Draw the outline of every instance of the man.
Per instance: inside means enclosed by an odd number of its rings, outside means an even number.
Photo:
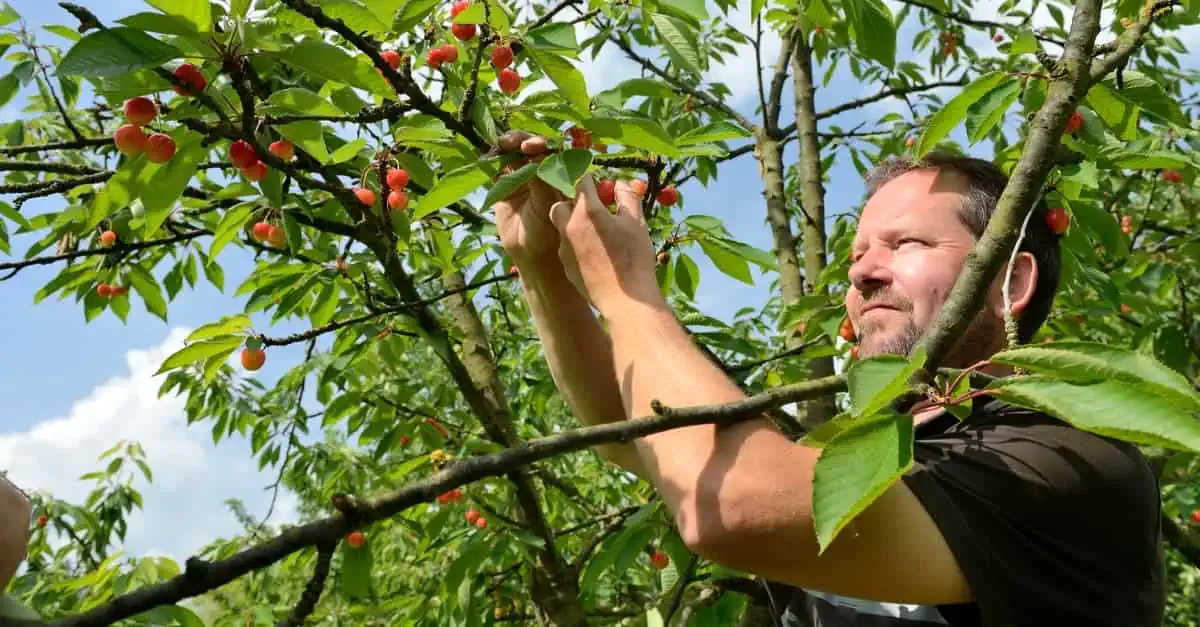
[[[1080,431],[1048,416],[984,398],[975,399],[973,415],[961,423],[937,408],[916,408],[915,468],[847,526],[827,550],[819,556],[812,517],[811,482],[820,451],[791,441],[764,417],[724,428],[705,425],[654,434],[630,444],[597,448],[602,456],[654,483],[690,550],[711,560],[779,583],[767,586],[781,625],[885,627],[1026,625],[1150,627],[1160,625],[1165,604],[1157,479],[1135,447]],[[694,344],[658,291],[654,254],[635,190],[619,183],[616,216],[601,205],[592,180],[585,176],[571,202],[536,180],[496,206],[500,240],[519,267],[525,292],[556,384],[582,423],[595,424],[651,415],[651,398],[675,407],[718,404],[746,397]],[[1002,172],[986,161],[936,154],[919,163],[890,162],[873,172],[853,247],[846,309],[860,339],[859,356],[908,352],[936,318],[1007,181]],[[1036,216],[1010,271],[1009,304],[1026,342],[1045,321],[1057,287],[1058,241]],[[1004,346],[1002,275],[989,290],[985,306],[945,365],[973,365]],[[545,140],[518,133],[504,144],[528,154],[545,153]],[[608,333],[599,326],[588,303],[607,319]]]
[[[31,504],[24,494],[4,476],[0,473],[0,592],[4,589],[14,576],[19,565],[25,559],[31,516]]]

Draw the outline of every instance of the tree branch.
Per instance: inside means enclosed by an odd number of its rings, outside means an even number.
[[[845,390],[847,382],[842,375],[785,386],[740,401],[704,407],[691,407],[667,410],[665,414],[582,428],[556,435],[527,441],[497,453],[453,461],[439,472],[383,496],[359,500],[335,515],[293,527],[273,538],[224,559],[207,561],[194,557],[186,560],[184,573],[165,581],[139,588],[83,613],[66,617],[52,623],[37,621],[20,621],[13,624],[28,627],[101,627],[155,608],[199,595],[226,584],[251,571],[265,568],[306,547],[335,543],[345,534],[364,525],[394,516],[419,503],[426,502],[451,489],[488,477],[501,475],[543,459],[607,443],[627,443],[650,434],[701,424],[730,424],[759,416],[767,409]],[[667,409],[655,402],[660,411]]]
[[[0,171],[17,171],[85,175],[98,173],[104,171],[99,169],[88,166],[75,165],[55,162],[46,162],[11,160],[0,160]]]
[[[66,260],[97,255],[118,254],[187,241],[206,235],[210,235],[213,233],[206,229],[198,229],[166,238],[119,245],[112,248],[103,248],[80,250],[53,256],[38,257],[16,262],[0,262],[0,270],[15,270],[12,274],[5,276],[5,280],[26,267],[42,265],[47,265]]]
[[[988,28],[995,28],[1007,31],[1014,30],[1022,26],[1005,24],[991,21],[974,19],[965,14],[947,11],[918,0],[898,0],[899,2],[935,13],[949,20],[967,25]],[[1063,46],[1064,43],[1053,38],[1041,35],[1034,31],[1034,37],[1045,42]]]
[[[101,147],[114,144],[112,138],[85,138],[79,140],[48,143],[44,144],[6,147],[0,148],[0,155],[10,156],[35,152],[84,149],[89,148]]]
[[[318,546],[318,552],[313,574],[306,586],[299,601],[288,616],[277,624],[277,627],[301,627],[307,618],[315,609],[322,593],[330,570],[330,564],[336,544],[328,543]]]

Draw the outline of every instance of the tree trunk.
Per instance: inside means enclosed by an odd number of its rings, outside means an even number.
[[[825,218],[820,149],[817,132],[817,114],[815,108],[815,92],[812,63],[812,51],[804,34],[799,32],[793,39],[795,47],[792,59],[794,77],[795,111],[799,144],[799,175],[801,183],[802,241],[804,256],[804,272],[813,286],[826,266],[826,251]],[[808,401],[802,425],[810,430],[831,419],[837,412],[833,396]],[[834,374],[833,357],[821,357],[810,361],[811,376],[818,378]],[[815,292],[826,296],[829,292],[823,287]]]

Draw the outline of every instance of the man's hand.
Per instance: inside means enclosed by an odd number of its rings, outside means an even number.
[[[654,307],[666,307],[657,282],[655,252],[641,207],[641,198],[628,181],[618,181],[616,187],[617,213],[612,215],[600,200],[592,176],[586,175],[578,182],[575,201],[561,201],[551,206],[550,217],[562,240],[559,256],[571,281],[606,317],[626,304],[636,302]]]
[[[0,589],[4,588],[14,575],[19,565],[26,557],[31,515],[31,504],[24,494],[4,477],[0,477]]]
[[[549,218],[549,211],[552,203],[566,199],[562,193],[535,177],[511,195],[495,204],[497,228],[502,245],[518,264],[535,268],[558,262],[559,236]],[[546,139],[520,131],[514,131],[505,135],[500,141],[501,149],[508,153],[518,151],[526,155],[525,161],[539,161],[549,154]],[[505,167],[505,173],[518,169],[524,162],[518,162]]]

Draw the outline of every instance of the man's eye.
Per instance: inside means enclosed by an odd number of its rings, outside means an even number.
[[[921,240],[914,238],[902,238],[898,240],[898,245],[913,244],[924,244]]]

